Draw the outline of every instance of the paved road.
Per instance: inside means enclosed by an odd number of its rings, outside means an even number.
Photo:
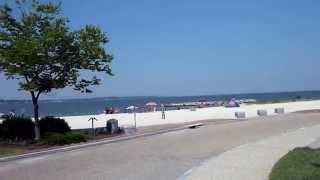
[[[177,178],[190,169],[201,164],[202,162],[211,157],[219,154],[234,147],[292,130],[307,126],[312,126],[320,123],[320,113],[316,114],[294,114],[270,117],[258,118],[240,122],[216,125],[211,125],[191,130],[185,130],[131,140],[117,143],[98,146],[62,153],[4,163],[0,163],[0,180],[49,180],[88,179],[93,180],[98,179],[145,180],[168,180]]]

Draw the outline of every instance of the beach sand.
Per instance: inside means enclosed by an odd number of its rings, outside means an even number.
[[[235,112],[245,112],[247,118],[257,117],[257,110],[263,109],[268,111],[268,115],[276,115],[273,110],[276,108],[284,108],[286,113],[290,113],[298,111],[320,109],[320,100],[315,100],[313,101],[305,101],[282,103],[264,104],[250,105],[242,104],[241,107],[237,108],[213,107],[196,109],[196,111],[191,111],[187,109],[180,110],[166,111],[166,119],[161,119],[161,111],[153,112],[141,113],[137,113],[136,116],[137,126],[139,127],[157,125],[173,124],[204,120],[215,119],[219,119],[223,120],[228,119],[235,119]],[[121,113],[119,114],[105,114],[93,115],[73,116],[69,116],[63,117],[69,124],[72,129],[82,129],[91,128],[91,122],[88,121],[90,117],[94,117],[99,120],[94,122],[95,127],[106,127],[106,121],[110,119],[117,119],[120,126],[134,126],[134,114],[130,113]]]

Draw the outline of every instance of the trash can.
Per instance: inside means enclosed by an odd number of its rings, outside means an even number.
[[[106,126],[107,132],[110,132],[108,133],[113,134],[118,133],[119,129],[118,124],[118,120],[114,119],[111,119],[107,121]]]

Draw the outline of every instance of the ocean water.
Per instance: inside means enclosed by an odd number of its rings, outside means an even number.
[[[219,100],[226,100],[231,98],[242,99],[270,100],[281,100],[294,99],[298,97],[305,99],[320,99],[320,91],[300,91],[298,92],[290,92],[268,93],[246,94],[213,95],[197,96],[171,97],[158,97],[154,96],[142,97],[114,97],[82,99],[72,99],[50,100],[40,100],[40,112],[39,112],[41,116],[60,116],[83,115],[98,114],[103,113],[105,107],[115,107],[119,108],[122,113],[126,107],[132,105],[140,107],[144,106],[148,102],[152,101],[160,104],[175,103],[192,102],[196,102],[200,100],[206,100],[210,101]],[[16,114],[23,114],[27,116],[32,116],[32,105],[31,101],[27,100],[0,100],[0,113],[7,113],[14,110]]]

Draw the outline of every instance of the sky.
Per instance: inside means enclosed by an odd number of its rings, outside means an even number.
[[[249,0],[219,0],[186,0],[182,1],[162,0],[102,0],[63,0],[62,5],[62,14],[69,18],[71,29],[78,29],[87,24],[92,24],[101,27],[107,34],[110,41],[106,46],[107,50],[115,56],[111,66],[115,75],[114,77],[98,74],[104,84],[93,88],[94,94],[81,94],[70,89],[54,91],[42,98],[78,98],[116,96],[180,96],[191,95],[268,92],[308,90],[319,90],[320,66],[320,0],[261,0],[257,1]],[[0,98],[29,98],[28,94],[17,90],[17,81],[7,81],[4,76],[0,74],[1,93]],[[8,0],[0,0],[0,2],[8,2]]]

